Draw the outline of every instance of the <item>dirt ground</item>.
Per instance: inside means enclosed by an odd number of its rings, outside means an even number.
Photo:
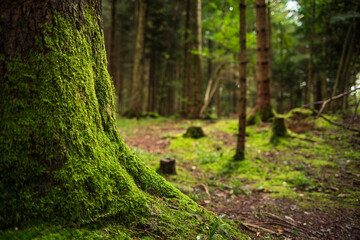
[[[269,193],[262,189],[256,190],[252,190],[252,195],[240,194],[234,194],[232,189],[221,188],[214,186],[203,186],[201,191],[206,191],[210,198],[198,200],[199,204],[221,216],[221,215],[226,214],[230,220],[238,220],[244,231],[255,239],[333,239],[360,239],[360,203],[356,209],[349,210],[345,207],[327,208],[315,207],[305,211],[301,208],[292,200],[284,198],[280,199],[276,199],[269,197]],[[164,132],[175,135],[185,131],[169,123],[162,123],[151,127],[147,126],[139,129],[137,134],[127,135],[122,134],[126,143],[131,147],[135,147],[145,150],[150,153],[161,154],[168,153],[169,139],[164,137]],[[348,178],[346,168],[337,173],[340,179],[342,179],[341,184],[352,187],[359,192],[360,189],[360,181],[355,181],[354,178]],[[227,145],[235,145],[235,137],[231,134],[220,132],[212,132]],[[211,176],[203,173],[198,169],[193,169],[189,166],[184,165],[184,168],[203,178],[209,179]],[[359,149],[360,142],[354,142],[355,148]],[[271,155],[264,153],[264,157],[271,157]],[[296,201],[303,201],[300,198]]]

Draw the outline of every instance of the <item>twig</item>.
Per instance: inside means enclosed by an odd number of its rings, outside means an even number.
[[[360,130],[355,128],[351,128],[350,126],[346,126],[342,124],[334,122],[327,118],[322,115],[320,115],[320,117],[332,124],[336,126],[341,127],[350,131],[352,131],[360,133]]]
[[[311,109],[316,115],[317,113],[317,116],[322,118],[331,124],[332,124],[336,126],[341,127],[347,130],[355,132],[360,133],[360,130],[356,128],[352,128],[349,126],[344,125],[339,123],[334,122],[327,118],[322,115],[321,114],[321,109],[318,113],[315,109]],[[357,89],[359,89],[358,87]]]
[[[318,101],[307,104],[302,107],[303,108],[308,108],[312,105],[315,105],[322,104],[322,106],[319,112],[318,113],[316,118],[320,117],[320,116],[324,109],[326,105],[327,104],[332,101],[343,97],[350,94],[350,93],[355,92],[360,89],[360,88],[356,88],[352,90],[350,90],[348,91],[340,94],[324,101]]]
[[[163,238],[147,230],[150,230],[148,229],[140,229],[129,227],[131,229],[136,231],[140,231],[145,232],[152,235],[157,238],[159,239],[163,239]]]
[[[253,224],[249,223],[243,223],[241,224],[248,228],[250,227],[262,230],[263,231],[264,231],[273,235],[274,234],[275,234],[277,233],[269,229]]]

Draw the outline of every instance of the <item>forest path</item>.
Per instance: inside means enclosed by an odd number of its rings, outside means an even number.
[[[157,169],[161,158],[168,157],[177,159],[177,176],[164,176],[182,191],[201,205],[219,215],[226,214],[229,219],[239,221],[239,226],[256,239],[262,238],[283,239],[360,239],[360,160],[359,137],[333,128],[321,131],[314,130],[283,141],[275,145],[268,143],[269,123],[250,128],[247,146],[249,159],[239,164],[231,161],[236,142],[236,120],[204,121],[172,120],[167,119],[133,120],[118,119],[118,123],[120,131],[126,143],[147,162],[150,167]],[[186,128],[193,125],[202,126],[208,137],[196,140],[183,138]]]

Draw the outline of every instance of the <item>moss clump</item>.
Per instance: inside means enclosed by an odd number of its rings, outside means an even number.
[[[299,120],[303,120],[307,119],[313,115],[313,113],[310,109],[294,108],[288,114],[288,118],[294,121]]]
[[[192,126],[188,128],[186,132],[183,136],[187,138],[191,138],[196,139],[204,137],[205,135],[201,127],[198,127]]]

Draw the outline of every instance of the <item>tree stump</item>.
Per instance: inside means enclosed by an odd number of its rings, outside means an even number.
[[[197,139],[205,136],[205,135],[201,127],[198,127],[192,126],[188,128],[186,132],[183,136],[188,138],[192,138]]]
[[[174,159],[165,158],[160,160],[160,167],[159,172],[163,173],[164,174],[176,174],[176,160]]]
[[[285,119],[281,117],[275,117],[273,121],[272,128],[272,137],[283,137],[287,135],[287,129],[285,123]]]

